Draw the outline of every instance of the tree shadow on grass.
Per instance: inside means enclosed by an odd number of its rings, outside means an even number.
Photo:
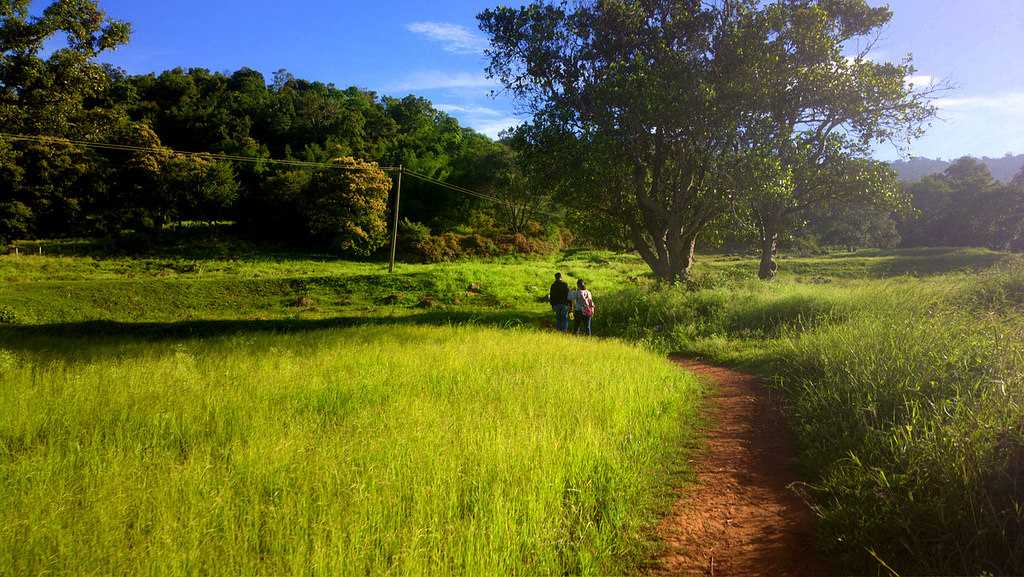
[[[407,316],[393,317],[367,317],[347,316],[318,319],[238,320],[197,320],[170,322],[147,322],[131,323],[103,320],[33,325],[0,326],[0,347],[13,352],[40,353],[54,357],[78,357],[90,350],[97,352],[103,349],[112,354],[116,354],[117,345],[148,342],[164,342],[254,334],[290,334],[364,326],[438,326],[471,325],[504,328],[545,328],[549,323],[546,315],[517,311],[431,311]]]

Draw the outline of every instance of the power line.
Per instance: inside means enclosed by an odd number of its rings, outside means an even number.
[[[403,173],[432,184],[439,186],[474,197],[506,205],[516,209],[524,208],[509,201],[496,196],[472,190],[461,186],[448,183],[428,176],[411,171],[407,169],[403,169]],[[535,213],[559,219],[559,215],[531,208],[530,210]]]
[[[376,168],[386,172],[396,172],[408,175],[431,184],[469,196],[509,206],[516,209],[524,208],[503,198],[456,185],[401,167],[370,167],[348,166],[338,164],[282,159],[259,158],[216,153],[182,151],[165,147],[151,147],[90,141],[48,136],[12,134],[0,132],[0,138],[12,141],[34,142],[44,144],[70,144],[89,148],[130,152],[167,153],[237,162],[260,163],[274,164],[294,167],[360,171],[370,171]],[[558,215],[531,208],[534,213],[557,218]]]

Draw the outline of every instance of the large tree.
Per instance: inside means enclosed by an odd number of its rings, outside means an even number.
[[[585,206],[623,224],[634,246],[660,278],[670,282],[684,278],[690,268],[697,235],[727,205],[715,185],[716,163],[733,148],[745,85],[734,82],[743,61],[731,45],[737,13],[726,4],[662,1],[552,3],[538,0],[522,8],[495,8],[479,15],[481,26],[491,37],[489,72],[531,108],[538,134],[560,133],[582,145],[566,147],[581,154],[565,167],[570,170],[601,164],[605,186],[586,191],[571,203]]]
[[[738,165],[740,179],[749,183],[736,199],[749,207],[758,231],[761,264],[759,273],[762,279],[772,279],[777,267],[773,257],[779,238],[800,225],[813,211],[842,204],[897,209],[903,204],[895,174],[886,165],[869,160],[873,142],[905,143],[920,135],[926,122],[935,114],[929,98],[946,85],[913,86],[908,80],[915,71],[909,57],[898,63],[872,61],[869,57],[873,35],[893,17],[888,7],[872,7],[862,0],[786,0],[773,2],[748,17],[749,40],[757,46],[758,57],[749,60],[753,79],[750,104],[740,123],[739,156],[754,158]],[[852,45],[862,44],[860,52],[853,56],[845,55]]]
[[[782,144],[775,150],[758,150],[740,161],[728,179],[736,184],[737,213],[750,224],[760,252],[759,278],[766,280],[773,279],[777,271],[775,255],[779,241],[786,235],[796,233],[809,224],[810,219],[821,214],[842,212],[845,218],[853,220],[851,228],[862,226],[874,215],[902,210],[909,204],[893,170],[888,164],[852,152],[838,143],[813,153],[807,146],[790,148]]]
[[[126,42],[129,35],[128,24],[106,18],[94,0],[60,0],[53,2],[38,16],[30,15],[30,0],[7,0],[0,3],[0,130],[7,133],[88,138],[104,133],[116,120],[116,112],[88,107],[88,100],[100,96],[109,83],[105,68],[96,62],[97,56]],[[69,143],[43,144],[5,141],[0,147],[0,239],[29,235],[65,223],[77,221],[86,202],[81,196],[88,179],[96,179],[94,162],[87,150]],[[43,53],[45,43],[61,34],[67,42],[45,57]]]
[[[685,277],[692,263],[695,241],[705,228],[749,191],[738,184],[761,175],[736,171],[769,169],[758,158],[774,158],[772,202],[788,194],[799,205],[792,174],[814,166],[842,133],[862,143],[895,136],[925,115],[924,104],[908,91],[903,78],[913,70],[910,63],[877,64],[842,56],[847,43],[872,34],[892,16],[887,9],[872,9],[862,0],[781,0],[767,4],[756,0],[581,0],[576,2],[536,0],[523,8],[497,8],[483,12],[478,19],[491,39],[489,72],[530,109],[537,134],[561,133],[581,144],[568,168],[602,167],[603,187],[576,190],[588,207],[621,224],[658,277],[670,282]],[[778,236],[766,222],[766,239]]]
[[[8,132],[25,132],[66,136],[87,136],[102,129],[106,119],[101,111],[86,109],[86,99],[99,96],[107,85],[109,78],[104,67],[95,61],[96,57],[127,42],[130,32],[129,24],[107,18],[99,8],[96,0],[58,0],[53,2],[38,16],[30,16],[30,0],[6,0],[0,4],[0,125]],[[41,54],[45,43],[59,34],[63,35],[67,42],[44,58]]]

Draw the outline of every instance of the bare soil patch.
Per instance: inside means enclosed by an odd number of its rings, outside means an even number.
[[[709,399],[710,423],[706,431],[707,445],[692,464],[697,477],[696,484],[681,489],[672,511],[657,528],[667,547],[651,568],[652,575],[775,576],[815,576],[832,574],[828,567],[814,552],[814,517],[809,508],[788,486],[797,480],[794,469],[794,453],[781,413],[757,378],[751,375],[682,358],[672,358],[678,365],[709,380],[716,388]]]

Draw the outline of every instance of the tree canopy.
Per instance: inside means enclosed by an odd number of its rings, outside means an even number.
[[[941,174],[929,176],[907,186],[907,191],[912,199],[914,211],[901,220],[899,230],[907,246],[985,246],[999,250],[1024,250],[1024,170],[1010,183],[1004,184],[996,180],[984,164],[975,159],[965,157],[954,162]]]
[[[177,152],[208,153],[257,159],[281,159],[329,164],[340,158],[351,158],[373,175],[372,165],[403,166],[418,173],[473,188],[490,186],[496,178],[492,160],[510,153],[509,147],[467,128],[420,96],[384,97],[367,90],[299,79],[282,69],[269,78],[249,67],[227,74],[196,68],[133,76],[97,62],[97,55],[128,42],[129,25],[106,18],[95,0],[55,0],[37,16],[30,15],[28,0],[20,0],[0,5],[0,123],[5,133],[59,139],[31,141],[0,139],[0,239],[79,235],[115,235],[128,230],[153,234],[178,221],[235,221],[248,235],[334,248],[357,256],[380,245],[378,220],[385,218],[388,209],[380,175],[375,176],[372,201],[362,195],[312,197],[329,182],[332,187],[347,179],[268,162],[232,162]],[[444,229],[466,221],[465,214],[480,208],[480,199],[406,179],[403,216]],[[43,44],[66,36],[67,43],[44,58]],[[86,141],[133,147],[137,150],[100,149],[79,144]],[[322,228],[327,225],[354,235],[345,241]],[[292,205],[298,195],[308,201]]]
[[[521,8],[497,8],[483,12],[478,19],[491,39],[489,72],[531,109],[533,141],[541,146],[570,139],[575,144],[552,149],[567,151],[567,172],[600,169],[600,183],[573,175],[566,178],[588,185],[571,187],[588,204],[625,229],[635,247],[659,277],[669,282],[685,277],[692,263],[697,237],[732,206],[744,205],[756,216],[771,249],[788,220],[823,189],[812,185],[811,172],[847,173],[850,159],[863,157],[870,142],[913,137],[932,113],[923,95],[905,84],[904,78],[914,70],[909,60],[893,65],[844,56],[844,50],[852,40],[869,37],[892,17],[887,8],[872,8],[862,0],[777,1],[729,0],[714,2],[690,0],[552,2],[537,0]],[[863,191],[878,183],[884,198],[894,189],[874,166],[873,177],[842,189]]]

